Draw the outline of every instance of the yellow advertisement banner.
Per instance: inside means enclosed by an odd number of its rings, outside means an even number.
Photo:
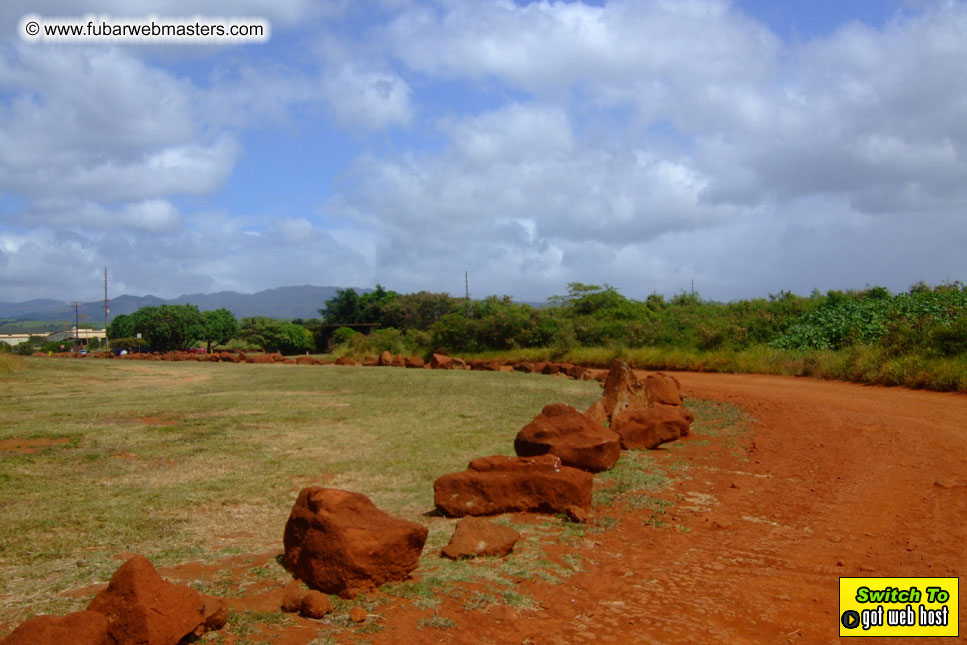
[[[839,605],[840,627],[839,633],[841,637],[859,636],[863,637],[888,636],[915,637],[940,636],[959,637],[959,578],[892,578],[880,577],[852,578],[842,577],[840,581],[840,598]]]

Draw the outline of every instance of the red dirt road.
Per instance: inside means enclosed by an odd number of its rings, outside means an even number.
[[[448,629],[418,628],[418,620],[432,614],[401,601],[379,607],[386,630],[363,636],[375,643],[687,643],[828,643],[838,641],[838,577],[843,576],[953,577],[967,575],[967,396],[770,376],[679,373],[685,395],[734,403],[755,419],[751,430],[733,450],[714,440],[710,446],[694,435],[673,451],[659,451],[663,459],[685,459],[688,467],[665,498],[677,500],[658,529],[642,524],[642,510],[621,510],[621,526],[589,537],[577,547],[549,547],[550,554],[580,553],[585,569],[556,585],[522,580],[518,591],[539,601],[538,609],[516,611],[500,605],[487,612],[466,610],[459,601],[447,600],[436,611],[456,624]],[[967,585],[962,583],[959,610],[964,617]],[[960,635],[967,634],[963,617]]]

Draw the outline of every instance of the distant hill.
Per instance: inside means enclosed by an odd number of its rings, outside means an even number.
[[[190,294],[171,299],[165,299],[150,295],[144,296],[121,295],[110,300],[110,317],[132,313],[141,307],[165,304],[194,304],[202,311],[224,308],[230,310],[239,318],[251,316],[264,316],[283,319],[319,317],[318,310],[324,306],[326,300],[333,298],[341,287],[304,285],[274,288],[251,294],[227,291],[210,294]],[[74,308],[67,302],[45,299],[37,299],[18,303],[0,302],[0,319],[27,320],[74,321]],[[83,303],[78,309],[84,323],[103,324],[104,317],[103,300]],[[357,292],[364,293],[371,290],[356,288]]]

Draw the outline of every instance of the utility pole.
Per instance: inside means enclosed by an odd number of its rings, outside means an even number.
[[[74,307],[75,313],[75,321],[74,328],[75,344],[78,345],[80,344],[79,326],[79,312],[78,307],[84,303],[73,301],[70,305]]]
[[[468,273],[465,269],[465,287],[466,309],[466,315],[468,319],[471,318],[472,311],[469,290]]]
[[[109,312],[108,285],[107,270],[105,266],[104,271],[104,320],[105,342],[105,350],[109,349],[109,346],[107,338],[107,332]]]

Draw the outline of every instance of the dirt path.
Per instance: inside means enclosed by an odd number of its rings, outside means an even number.
[[[736,457],[722,446],[690,438],[688,447],[667,454],[688,459],[687,475],[665,496],[680,500],[658,530],[642,524],[640,511],[626,511],[619,527],[590,537],[583,546],[567,548],[584,556],[584,569],[558,585],[522,581],[519,591],[539,601],[538,609],[517,611],[501,606],[484,613],[447,600],[437,612],[455,623],[450,629],[417,628],[419,618],[428,615],[402,603],[381,608],[385,631],[365,635],[375,643],[609,643],[827,643],[837,641],[839,576],[967,576],[967,396],[769,376],[678,373],[687,396],[733,402],[757,420]]]

